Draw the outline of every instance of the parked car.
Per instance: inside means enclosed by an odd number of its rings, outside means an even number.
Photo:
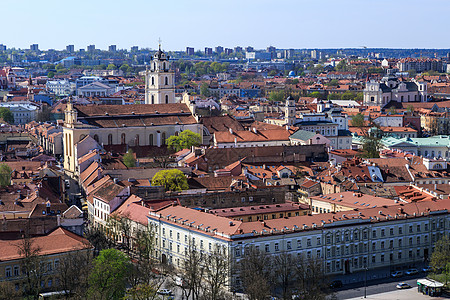
[[[343,284],[341,280],[335,280],[330,283],[330,288],[334,289],[336,288],[340,288],[344,285]]]
[[[402,282],[400,284],[399,282],[396,286],[397,289],[407,289],[412,287],[407,283],[403,282]]]
[[[432,271],[432,267],[431,266],[427,266],[423,268],[422,271],[426,273],[431,272]]]
[[[401,271],[396,271],[391,273],[391,277],[396,278],[401,277],[403,276],[403,272]]]
[[[160,291],[159,289],[157,293],[161,295],[163,295],[172,296],[173,294],[173,292],[171,290],[167,289],[161,289]]]
[[[407,275],[414,275],[419,273],[419,271],[415,268],[411,268],[413,269],[409,269],[404,273]]]

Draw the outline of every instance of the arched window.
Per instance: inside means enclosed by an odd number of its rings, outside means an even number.
[[[168,104],[169,102],[169,96],[167,95],[165,95],[165,103]]]
[[[138,146],[139,146],[139,136],[140,135],[136,134],[135,139],[135,145]]]
[[[165,77],[165,85],[168,85],[168,77]]]
[[[153,134],[150,134],[149,137],[149,145],[152,146],[154,145],[154,138]]]
[[[95,134],[94,137],[93,137],[96,142],[99,143],[99,138],[97,134]]]
[[[108,145],[112,145],[113,144],[112,141],[112,134],[109,134],[108,137]]]
[[[121,136],[121,144],[126,144],[126,137],[125,133],[122,133]]]
[[[152,85],[156,84],[154,82],[154,78],[152,75],[151,80],[151,85]]]
[[[151,95],[151,104],[154,104],[154,95]]]
[[[166,133],[164,132],[162,132],[161,137],[161,144],[164,145],[166,144]]]
[[[178,136],[179,134],[179,132],[177,130],[175,133],[175,136]]]
[[[156,70],[156,63],[153,64],[153,69]]]
[[[163,65],[163,69],[166,70],[166,63],[164,61]]]

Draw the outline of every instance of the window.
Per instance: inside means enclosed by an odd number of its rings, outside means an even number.
[[[95,134],[94,137],[93,137],[96,142],[99,143],[99,138],[97,134]]]
[[[302,245],[301,240],[297,240],[297,248],[302,248]]]
[[[291,250],[292,249],[291,242],[292,241],[288,241],[287,244],[287,250]]]
[[[271,245],[267,244],[265,246],[265,252],[270,252],[270,246]]]
[[[108,137],[108,145],[112,145],[112,134],[109,134]]]
[[[402,252],[398,252],[398,259],[401,259],[402,257]]]
[[[385,258],[384,254],[381,254],[380,259],[381,262],[384,262]]]
[[[375,263],[376,261],[376,257],[374,254],[372,257],[372,263]]]
[[[241,252],[239,247],[236,247],[235,251],[235,255],[236,257],[240,257],[241,256]]]
[[[135,137],[135,145],[138,146],[140,145],[139,137],[138,133]]]
[[[413,239],[411,236],[409,239],[409,244],[411,247],[413,243]]]
[[[321,245],[321,238],[319,237],[317,237],[317,245]]]
[[[390,234],[391,236],[394,235],[394,229],[392,228],[390,228]]]
[[[279,244],[277,243],[275,243],[275,251],[279,251]]]
[[[421,230],[421,225],[419,224],[417,224],[416,229],[417,227],[417,232],[420,232]]]
[[[165,95],[165,103],[168,104],[169,102],[169,96],[167,95]]]
[[[19,266],[14,266],[14,276],[19,276],[20,275],[19,272]]]
[[[151,78],[151,85],[154,85],[155,83],[153,75]]]
[[[165,77],[165,85],[168,85],[168,77]],[[167,102],[166,101],[166,103],[167,103]]]
[[[383,240],[380,245],[380,248],[383,249],[385,248],[385,243]]]
[[[154,101],[154,95],[151,95],[151,104],[155,104]]]
[[[47,263],[47,271],[50,272],[53,270],[53,265],[51,261]]]
[[[384,237],[385,235],[385,229],[381,229],[381,236]]]
[[[126,144],[126,137],[125,133],[122,133],[121,136],[121,144]]]
[[[164,145],[166,144],[166,133],[164,132],[162,132],[161,137],[161,144]]]
[[[12,272],[11,267],[6,267],[5,270],[5,277],[12,277]]]
[[[413,233],[413,227],[411,224],[409,227],[409,233]]]
[[[307,247],[311,247],[311,240],[309,237],[307,240]]]
[[[402,229],[404,228],[400,227],[398,229],[398,233],[401,234],[402,234],[403,229],[402,231]]]
[[[376,238],[377,235],[376,230],[373,230],[372,238]]]
[[[389,248],[392,249],[393,249],[393,240],[390,240]]]
[[[149,137],[149,145],[152,146],[154,145],[154,139],[153,134],[150,134]]]

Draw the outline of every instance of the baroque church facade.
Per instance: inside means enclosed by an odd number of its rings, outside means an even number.
[[[126,147],[147,146],[164,147],[168,138],[173,135],[177,135],[186,129],[199,134],[203,138],[203,125],[199,123],[188,105],[184,103],[175,103],[174,73],[169,70],[168,56],[159,49],[153,57],[152,65],[146,74],[146,104],[120,105],[74,105],[70,99],[65,110],[65,120],[63,128],[64,168],[73,174],[77,174],[78,159],[77,150],[78,143],[89,135],[101,146],[110,145],[122,145]]]

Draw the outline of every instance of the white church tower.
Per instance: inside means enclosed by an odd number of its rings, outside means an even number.
[[[296,118],[296,107],[294,98],[291,96],[290,96],[286,99],[285,108],[285,117],[286,125],[291,126],[292,126],[295,124]]]
[[[159,45],[159,50],[154,55],[150,64],[150,68],[147,68],[145,75],[145,104],[162,104],[175,103],[175,77],[174,72],[170,70],[169,56],[164,53],[161,49],[161,45]]]

